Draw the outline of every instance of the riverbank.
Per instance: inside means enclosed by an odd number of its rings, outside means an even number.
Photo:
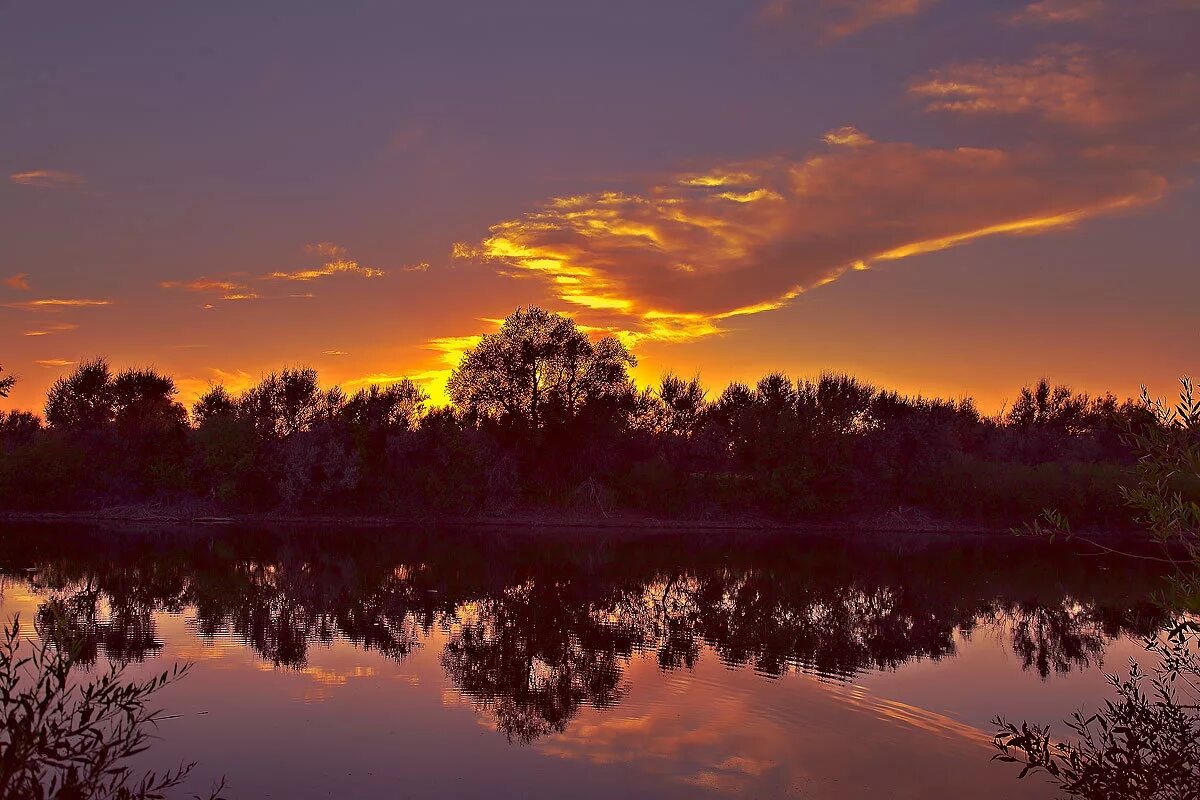
[[[294,514],[281,512],[225,514],[194,508],[147,504],[65,512],[34,512],[0,511],[0,523],[42,523],[163,525],[170,526],[257,526],[379,528],[414,525],[454,528],[581,530],[621,529],[651,532],[708,531],[795,531],[801,533],[891,533],[990,536],[994,535],[1013,536],[1012,527],[935,519],[917,510],[905,509],[871,517],[824,521],[786,520],[747,516],[712,519],[664,518],[633,513],[587,514],[550,510],[486,516],[409,516]],[[1082,530],[1079,535],[1110,540],[1144,539],[1143,535],[1130,530]]]

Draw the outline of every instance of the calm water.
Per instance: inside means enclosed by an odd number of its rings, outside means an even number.
[[[1146,599],[1159,578],[1141,566],[1033,541],[895,536],[851,539],[768,535],[472,532],[198,530],[157,534],[11,526],[0,529],[3,613],[50,620],[52,607],[89,635],[93,658],[131,661],[135,671],[161,670],[165,662],[192,660],[194,672],[159,696],[170,713],[148,766],[199,760],[195,790],[224,773],[231,797],[514,797],[801,797],[806,798],[1053,797],[1048,787],[1032,779],[1017,783],[1012,766],[990,762],[989,720],[997,714],[1053,721],[1106,695],[1098,665],[1118,668],[1164,620]]]

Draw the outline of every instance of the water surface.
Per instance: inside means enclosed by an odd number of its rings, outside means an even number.
[[[213,529],[119,532],[63,526],[0,527],[1,611],[37,621],[43,637],[66,625],[87,638],[89,659],[129,662],[134,672],[160,671],[167,662],[194,660],[194,672],[159,696],[170,713],[147,766],[198,760],[196,790],[224,773],[231,797],[475,797],[974,798],[1053,797],[1049,787],[990,760],[990,719],[998,714],[1053,721],[1106,695],[1099,666],[1120,667],[1165,620],[1148,598],[1160,579],[1147,566],[1066,546],[1005,538],[698,533]]]

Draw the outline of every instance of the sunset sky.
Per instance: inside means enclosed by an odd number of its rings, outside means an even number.
[[[796,377],[837,369],[910,393],[975,396],[989,413],[1040,376],[1094,393],[1172,392],[1177,376],[1200,373],[1200,187],[1200,0],[648,0],[458,2],[0,4],[0,365],[21,380],[3,407],[40,408],[48,385],[82,359],[104,354],[117,366],[148,364],[176,376],[186,403],[215,380],[237,390],[281,365],[311,365],[347,388],[411,375],[436,396],[460,350],[519,305],[539,304],[625,338],[639,358],[638,381],[655,381],[667,368],[719,388],[779,368]]]

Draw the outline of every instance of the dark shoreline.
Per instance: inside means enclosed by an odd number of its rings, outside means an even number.
[[[124,526],[161,525],[173,527],[213,526],[326,527],[376,529],[415,525],[434,528],[485,528],[500,531],[515,529],[534,531],[601,530],[676,533],[685,531],[794,533],[801,534],[880,534],[884,533],[976,537],[1016,537],[1012,527],[937,520],[851,519],[824,522],[804,521],[783,521],[761,518],[691,519],[625,515],[592,516],[551,512],[478,517],[287,514],[280,513],[200,514],[179,509],[137,506],[73,512],[30,512],[0,511],[0,523],[61,523]],[[1113,541],[1151,541],[1147,534],[1129,530],[1101,529],[1077,531],[1075,536]]]

